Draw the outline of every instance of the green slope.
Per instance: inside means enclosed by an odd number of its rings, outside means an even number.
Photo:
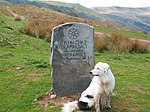
[[[49,65],[49,43],[46,42],[42,40],[25,35],[21,34],[18,30],[27,22],[25,21],[15,21],[14,18],[8,17],[0,13],[0,111],[3,112],[29,112],[37,111],[44,112],[44,110],[35,103],[34,104],[33,100],[43,95],[46,91],[50,90],[51,85],[50,84],[51,80],[50,73],[51,68]]]
[[[107,34],[116,33],[120,33],[127,36],[127,37],[131,38],[135,38],[147,40],[150,40],[150,34],[142,34],[144,33],[137,32],[130,30],[121,29],[117,29],[106,27],[100,26],[102,27],[95,27],[95,31],[98,32],[109,33]]]
[[[50,74],[51,72],[51,68],[49,65],[49,52],[50,44],[40,39],[25,35],[21,34],[19,30],[27,21],[16,21],[12,18],[4,15],[0,13],[0,112],[60,112],[61,106],[56,106],[50,102],[47,102],[48,105],[45,108],[44,105],[40,105],[33,100],[42,97],[48,90],[49,92],[52,83]],[[150,57],[150,52],[142,54],[135,53],[129,54],[131,53],[122,53],[105,52],[101,53],[95,53],[95,58],[96,62],[101,61],[109,63],[114,74],[116,78],[116,86],[114,91],[114,95],[111,102],[112,107],[111,112],[130,112],[135,111],[144,112],[148,112],[150,103],[149,100],[150,96],[149,92],[150,90],[150,86],[149,79],[150,81],[149,69]],[[94,112],[93,110],[88,112]]]

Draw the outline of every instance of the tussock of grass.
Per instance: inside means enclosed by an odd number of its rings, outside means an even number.
[[[108,50],[108,46],[107,45],[110,39],[109,40],[109,36],[105,35],[100,37],[95,36],[94,39],[94,50],[98,52],[105,50]]]
[[[148,51],[149,45],[148,43],[144,43],[137,40],[133,42],[132,49],[133,51],[138,52],[145,53],[143,52]]]
[[[132,42],[128,37],[122,34],[118,33],[112,33],[111,36],[107,35],[105,35],[102,37],[95,37],[94,43],[95,47],[95,51],[110,50],[110,51],[119,52],[144,52],[148,50],[148,44],[143,44],[142,42],[136,41]],[[29,35],[34,36],[38,38],[41,38],[48,41],[49,43],[51,40],[51,36],[52,28],[60,24],[64,23],[68,20],[61,20],[55,19],[57,20],[51,20],[47,21],[38,19],[34,19],[26,24],[21,30],[21,32],[26,34]]]
[[[41,38],[48,41],[49,42],[51,41],[51,37],[52,29],[53,28],[58,25],[68,22],[79,22],[88,24],[92,25],[97,24],[97,25],[101,25],[101,23],[94,21],[96,22],[89,20],[87,20],[76,18],[66,16],[61,18],[62,17],[58,17],[56,16],[55,18],[47,19],[49,20],[39,19],[33,19],[27,23],[24,27],[21,28],[20,31],[25,34],[33,36],[39,38]]]
[[[21,32],[28,35],[35,36],[36,38],[40,38],[44,39],[48,41],[52,40],[51,39],[50,36],[51,38],[51,30],[54,26],[52,24],[51,25],[52,21],[47,21],[34,19],[34,20],[31,21],[25,26],[21,29]]]
[[[142,53],[148,51],[149,44],[146,44],[137,40],[136,41],[132,41],[126,36],[122,34],[114,33],[110,35],[105,35],[101,37],[98,37],[98,36],[94,38],[95,51],[100,52],[98,51],[109,50],[115,52],[138,52]]]
[[[130,39],[125,36],[121,34],[114,33],[112,34],[110,40],[111,38],[110,42],[111,44],[109,48],[109,49],[116,52],[128,52],[132,51],[132,42],[129,40]]]

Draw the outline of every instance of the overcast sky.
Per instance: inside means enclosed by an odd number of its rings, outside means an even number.
[[[150,7],[150,0],[51,0],[54,1],[60,1],[70,3],[78,3],[84,6],[89,7],[93,7],[100,6],[104,7],[109,6],[114,6],[129,7]]]

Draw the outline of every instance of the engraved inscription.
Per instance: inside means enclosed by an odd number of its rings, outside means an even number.
[[[79,60],[86,59],[86,52],[85,54],[84,50],[72,50],[68,51],[64,51],[64,54],[62,56],[66,58],[64,59],[71,60]]]
[[[77,40],[73,41],[74,40],[70,41],[62,41],[61,45],[61,49],[86,49],[87,47],[87,41],[85,40]]]
[[[86,54],[84,50],[85,49],[87,48],[87,41],[85,40],[68,40],[70,41],[64,40],[66,41],[62,41],[61,44],[61,49],[64,51],[62,56],[63,56],[64,59],[71,60],[79,60],[86,59]]]
[[[79,32],[76,28],[72,28],[68,31],[68,35],[70,39],[77,39],[79,36]]]

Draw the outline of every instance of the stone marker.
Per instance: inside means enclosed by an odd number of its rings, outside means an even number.
[[[94,32],[93,27],[86,24],[80,23],[66,23],[53,28],[52,34],[51,47],[51,57],[50,61],[52,66],[52,80],[53,78],[52,88],[56,94],[57,96],[73,94],[80,92],[81,92],[86,89],[89,85],[91,81],[91,77],[89,73],[92,68],[93,68],[94,64],[94,53],[93,49],[94,45],[93,44],[93,40]]]

